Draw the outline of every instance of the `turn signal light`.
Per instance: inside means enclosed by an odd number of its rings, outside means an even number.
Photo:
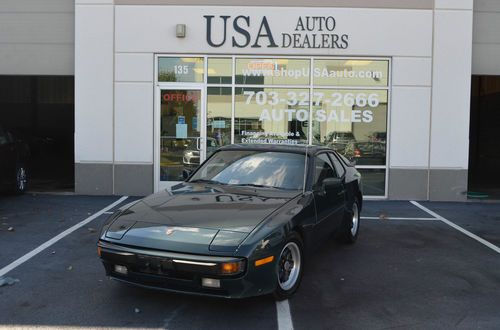
[[[101,248],[102,247],[98,246],[97,252],[99,256],[100,258],[101,256]]]
[[[272,262],[274,260],[274,256],[271,256],[261,259],[255,261],[255,266],[259,266]]]
[[[234,274],[240,272],[240,262],[230,262],[226,263],[222,263],[221,266],[221,273],[224,274]]]

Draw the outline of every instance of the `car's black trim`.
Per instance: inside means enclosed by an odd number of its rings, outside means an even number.
[[[124,265],[140,273],[149,274],[155,273],[165,276],[175,275],[175,278],[188,276],[190,274],[209,275],[216,278],[238,277],[244,274],[247,267],[246,258],[212,256],[196,255],[172,252],[132,248],[110,243],[100,240],[97,244],[101,250],[101,259],[104,261],[114,265]],[[222,274],[220,266],[223,263],[240,263],[243,265],[241,270],[235,274]]]

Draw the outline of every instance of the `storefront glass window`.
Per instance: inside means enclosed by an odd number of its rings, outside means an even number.
[[[309,85],[310,81],[310,60],[306,59],[267,58],[240,58],[236,60],[236,84],[253,85]]]
[[[183,168],[199,164],[199,154],[200,142],[206,138],[206,155],[210,156],[218,147],[232,143],[309,144],[329,146],[356,163],[357,167],[364,175],[365,196],[385,196],[387,157],[387,127],[390,92],[389,87],[389,74],[390,60],[380,59],[305,57],[282,58],[240,57],[204,57],[158,57],[158,81],[199,83],[200,88],[204,88],[204,110],[199,102],[178,103],[182,98],[176,97],[167,102],[168,94],[162,94],[162,128],[161,179],[171,180],[178,178]],[[175,125],[188,125],[185,137],[180,137],[171,133]],[[203,118],[206,125],[206,136],[200,136],[199,118]],[[204,65],[206,60],[207,69],[205,78]],[[160,88],[168,88],[168,83]]]
[[[388,94],[386,90],[365,90],[313,89],[313,143],[326,145],[338,151],[349,159],[356,160],[357,165],[386,165],[387,100]]]
[[[367,169],[357,166],[357,170],[361,173],[363,181],[363,194],[366,196],[385,196],[386,169]]]
[[[231,129],[232,103],[231,87],[207,87],[207,102],[207,157],[220,147],[231,143]]]
[[[388,60],[340,59],[315,59],[313,71],[313,84],[319,86],[356,86],[363,87],[367,86],[374,87],[384,87],[388,86]]]
[[[201,113],[201,90],[165,90],[161,92],[161,101],[160,128],[161,132],[160,141],[160,181],[171,181],[182,180],[184,170],[191,170],[199,165],[200,161],[200,153],[199,149],[200,139],[200,131],[199,120]]]
[[[309,113],[309,91],[305,89],[252,88],[237,88],[235,95],[235,143],[273,143],[304,144],[308,142]]]
[[[160,57],[158,64],[158,82],[204,82],[204,58],[200,57],[195,58],[191,57]]]
[[[209,58],[208,61],[208,70],[207,68],[208,74],[208,84],[232,84],[232,58]]]

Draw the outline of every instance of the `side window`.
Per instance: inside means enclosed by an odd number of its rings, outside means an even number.
[[[330,159],[326,153],[323,153],[317,156],[316,155],[315,163],[314,186],[316,187],[320,187],[326,178],[334,178],[337,176],[334,168],[332,164]]]
[[[345,170],[338,158],[333,153],[329,153],[330,157],[332,160],[336,171],[339,177],[341,177],[345,174]]]
[[[4,145],[8,143],[8,139],[6,134],[2,127],[0,127],[0,145]]]

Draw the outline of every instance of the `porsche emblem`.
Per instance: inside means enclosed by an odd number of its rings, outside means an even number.
[[[174,230],[173,228],[167,228],[166,233],[166,235],[170,235],[173,234]]]

